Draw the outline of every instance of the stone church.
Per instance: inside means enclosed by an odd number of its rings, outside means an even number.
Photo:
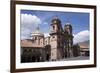
[[[27,62],[38,62],[53,61],[58,61],[66,58],[73,57],[73,38],[72,27],[70,23],[66,23],[63,28],[62,25],[61,21],[58,17],[54,17],[51,21],[50,27],[50,31],[49,35],[51,36],[45,37],[44,34],[39,31],[39,27],[37,27],[35,31],[31,33],[31,39],[27,39],[21,40],[21,61],[22,63]]]

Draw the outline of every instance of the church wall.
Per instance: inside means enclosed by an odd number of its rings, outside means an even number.
[[[57,36],[51,36],[50,38],[50,42],[51,48],[57,48]]]
[[[44,41],[45,46],[48,45],[50,45],[50,37],[46,37]]]
[[[57,60],[57,49],[55,48],[51,48],[51,60],[54,60],[52,61]]]
[[[43,46],[44,46],[44,38],[40,38],[42,39],[39,39],[40,45]]]

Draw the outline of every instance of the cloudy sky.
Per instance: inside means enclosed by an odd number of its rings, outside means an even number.
[[[47,36],[50,31],[50,26],[52,18],[56,16],[61,20],[62,24],[63,27],[67,22],[70,22],[73,28],[74,43],[83,42],[89,40],[89,13],[85,13],[71,12],[63,12],[49,11],[45,11],[29,10],[21,10],[21,14],[20,12],[21,16],[21,39],[26,39],[30,38],[30,36],[31,32],[35,31],[35,29],[39,24],[40,30],[40,31],[46,35]]]

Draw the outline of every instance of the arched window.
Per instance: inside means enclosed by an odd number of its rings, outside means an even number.
[[[53,30],[55,30],[55,26],[53,26]]]

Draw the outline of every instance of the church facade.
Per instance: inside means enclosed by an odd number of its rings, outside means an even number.
[[[40,33],[39,28],[40,27],[37,27],[35,32],[32,32],[31,37],[31,39],[29,39],[21,40],[21,62],[34,62],[49,61],[58,61],[62,59],[71,57],[75,56],[73,54],[73,34],[72,27],[70,23],[66,23],[63,28],[62,25],[61,21],[58,17],[54,17],[51,22],[50,27],[50,31],[49,35],[51,36],[46,37],[45,38],[43,33]]]

